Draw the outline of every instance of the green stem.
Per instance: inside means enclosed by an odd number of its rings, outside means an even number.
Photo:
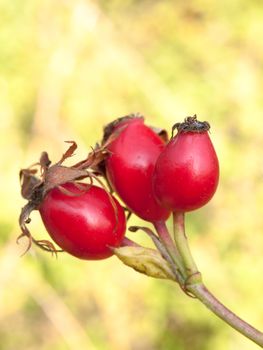
[[[156,231],[167,250],[169,254],[174,262],[179,273],[182,274],[183,268],[183,264],[179,253],[170,235],[165,222],[163,221],[153,222]]]
[[[232,327],[251,340],[263,348],[263,333],[258,330],[240,318],[220,302],[205,286],[202,282],[200,272],[199,272],[191,253],[185,232],[184,223],[184,213],[174,213],[174,234],[176,246],[183,262],[184,270],[186,274],[184,288],[185,291],[190,293],[197,298],[209,309],[216,315]]]
[[[205,286],[202,282],[201,284],[196,284],[188,285],[187,290],[191,292],[194,295],[209,309],[220,318],[227,323],[232,327],[245,336],[257,344],[261,347],[263,347],[263,333],[259,331],[255,328],[240,318],[234,313],[225,306],[216,298],[213,295]]]
[[[188,244],[187,237],[185,233],[184,217],[184,213],[182,212],[174,212],[173,214],[174,232],[174,239],[183,264],[183,271],[185,275],[185,277],[189,277],[198,274],[198,269],[193,258],[190,250]]]

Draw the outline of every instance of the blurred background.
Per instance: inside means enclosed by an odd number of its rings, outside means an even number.
[[[66,148],[64,140],[77,140],[79,147],[76,158],[82,158],[101,137],[102,126],[114,119],[132,112],[143,112],[148,124],[170,129],[172,124],[195,112],[201,120],[208,120],[211,125],[211,136],[220,159],[221,169],[220,185],[215,197],[207,206],[187,215],[187,230],[193,253],[207,285],[223,303],[258,328],[263,329],[262,273],[263,269],[263,120],[263,3],[251,0],[214,1],[202,0],[179,1],[121,0],[11,0],[0,0],[0,194],[0,350],[69,349],[112,350],[217,350],[254,349],[258,348],[214,316],[197,301],[185,296],[179,287],[169,282],[147,278],[124,266],[115,258],[97,262],[82,261],[63,254],[56,259],[33,247],[29,253],[21,257],[27,242],[16,245],[16,238],[19,233],[17,219],[21,208],[26,202],[20,198],[18,175],[19,169],[37,161],[42,150],[46,150],[55,162]],[[33,213],[30,228],[37,238],[47,237],[37,213]],[[151,244],[144,236],[134,233],[131,237],[146,245]],[[133,217],[131,224],[143,223]]]

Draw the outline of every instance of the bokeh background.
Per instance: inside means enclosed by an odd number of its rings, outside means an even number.
[[[242,317],[257,327],[263,329],[263,257],[263,111],[263,5],[260,1],[232,0],[213,1],[203,0],[176,1],[126,0],[0,0],[0,234],[0,350],[54,350],[75,349],[106,350],[236,350],[252,350],[258,348],[214,316],[197,301],[185,296],[179,288],[171,283],[147,278],[122,265],[115,257],[101,262],[86,262],[62,254],[56,259],[34,248],[21,258],[26,242],[16,245],[16,237],[19,233],[17,218],[24,202],[19,196],[18,170],[37,161],[41,151],[47,150],[52,160],[57,160],[66,147],[63,141],[75,139],[79,145],[77,158],[83,157],[101,136],[102,126],[114,119],[132,112],[143,112],[148,124],[170,129],[171,125],[194,113],[202,120],[208,120],[212,126],[211,133],[221,164],[221,179],[217,194],[207,206],[187,216],[187,229],[192,250],[207,285],[223,302]],[[37,238],[47,237],[37,213],[33,213],[31,228]],[[151,243],[137,232],[131,237],[146,245]],[[132,223],[143,224],[133,217]]]

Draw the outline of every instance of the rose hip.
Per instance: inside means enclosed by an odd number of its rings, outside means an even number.
[[[114,140],[109,144],[108,149],[109,155],[106,160],[105,164],[107,177],[112,187],[131,211],[143,219],[149,221],[154,222],[167,219],[169,215],[169,211],[158,204],[153,194],[152,181],[152,177],[155,164],[158,157],[164,148],[165,144],[161,137],[154,132],[151,128],[145,125],[143,117],[133,116],[119,119],[105,128],[104,142],[110,134],[116,133]]]
[[[210,127],[207,122],[199,122],[195,116],[186,118],[184,122],[175,124],[174,129],[177,129],[177,134],[170,141],[162,152],[157,160],[153,176],[153,186],[155,195],[160,205],[173,211],[178,211],[185,212],[197,209],[205,205],[213,196],[218,186],[219,174],[219,165],[217,156],[209,136],[208,131]]]

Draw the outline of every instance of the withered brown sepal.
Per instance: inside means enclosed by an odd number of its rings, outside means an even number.
[[[93,182],[93,178],[97,178],[98,173],[97,166],[105,157],[107,153],[107,144],[112,141],[112,136],[105,144],[104,146],[97,145],[88,155],[85,159],[71,166],[66,166],[63,164],[65,160],[73,156],[77,146],[76,141],[65,141],[71,144],[59,161],[53,164],[50,160],[47,152],[42,152],[39,161],[28,168],[20,170],[19,174],[21,186],[21,193],[22,197],[28,200],[27,204],[22,208],[19,218],[19,224],[21,229],[21,233],[17,240],[18,241],[24,236],[28,237],[28,246],[25,253],[30,249],[32,242],[44,250],[55,254],[63,250],[57,249],[56,248],[53,243],[47,240],[36,240],[31,234],[27,226],[30,221],[30,215],[33,210],[37,210],[48,192],[55,188],[59,188],[63,192],[69,195],[75,195],[68,192],[62,185],[66,183],[73,182],[78,186],[82,184],[77,182],[88,177],[91,186]]]

